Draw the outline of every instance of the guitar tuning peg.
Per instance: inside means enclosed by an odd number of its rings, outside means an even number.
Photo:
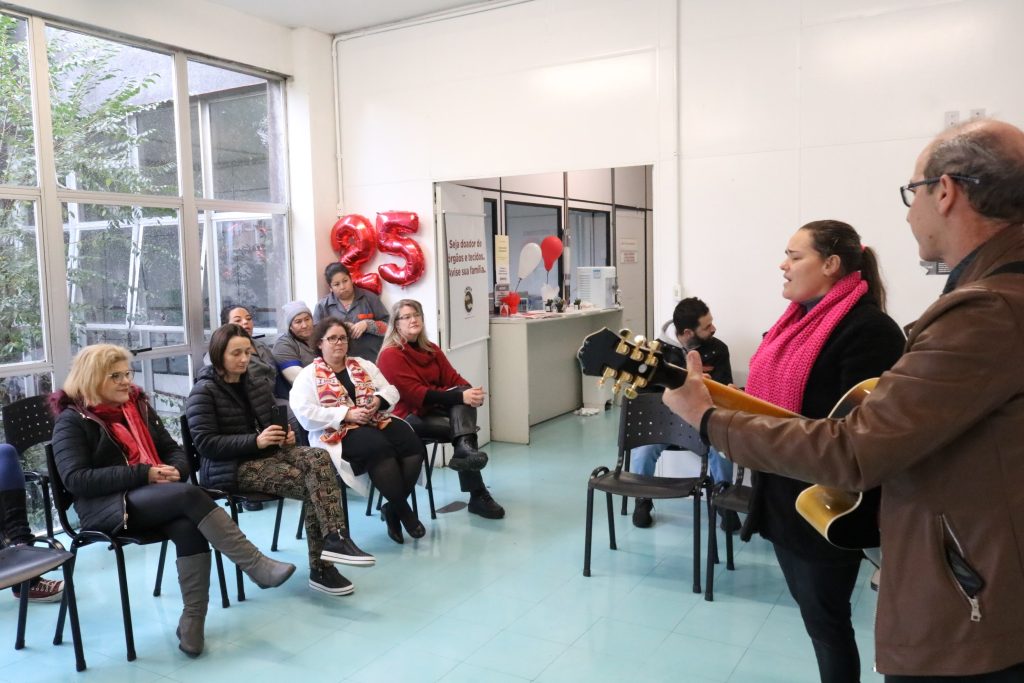
[[[606,368],[603,373],[598,382],[599,386],[603,387],[606,384],[606,380],[615,377],[615,370],[611,368]]]
[[[652,340],[647,344],[648,348],[651,352],[656,352],[660,351],[663,343],[657,340]]]
[[[623,339],[627,341],[631,341],[633,336],[632,332],[627,328],[622,328],[619,332],[619,336]]]
[[[642,376],[638,376],[633,383],[633,387],[640,389],[645,388],[648,384],[648,380]]]
[[[637,346],[630,355],[630,359],[636,361],[643,361],[645,354],[644,350],[641,346]]]
[[[637,397],[636,384],[632,384],[624,390],[624,394],[627,399],[632,400]]]
[[[618,394],[622,389],[622,383],[621,381],[617,381],[613,384],[612,389],[613,394]]]
[[[628,372],[624,371],[619,374],[619,382],[632,382],[636,376]]]

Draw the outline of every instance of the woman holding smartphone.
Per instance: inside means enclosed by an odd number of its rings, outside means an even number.
[[[297,446],[294,432],[282,425],[280,410],[276,416],[272,386],[266,378],[247,374],[253,347],[245,330],[240,325],[226,324],[212,334],[209,350],[211,365],[202,369],[186,403],[186,413],[191,434],[200,456],[204,484],[219,489],[265,492],[307,502],[305,524],[309,558],[311,588],[333,595],[346,595],[355,591],[352,583],[338,572],[334,565],[371,566],[376,559],[357,547],[349,537],[340,505],[340,491],[329,456],[323,449]]]

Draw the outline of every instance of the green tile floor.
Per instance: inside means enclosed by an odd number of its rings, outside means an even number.
[[[619,551],[609,551],[602,506],[596,508],[592,578],[582,577],[585,480],[595,465],[614,465],[617,414],[615,410],[593,417],[564,416],[534,427],[530,447],[492,442],[485,479],[508,512],[506,520],[488,521],[459,510],[429,521],[425,491],[419,491],[427,537],[398,546],[389,540],[378,517],[364,517],[365,501],[354,496],[349,505],[354,539],[379,560],[373,569],[340,568],[357,585],[354,595],[335,599],[306,587],[305,543],[294,539],[299,504],[287,502],[278,557],[300,564],[300,570],[286,586],[265,592],[248,583],[248,600],[223,610],[215,599],[207,621],[207,650],[198,660],[188,659],[177,650],[174,632],[181,605],[172,564],[160,598],[150,595],[159,552],[156,546],[126,549],[138,659],[126,662],[112,553],[97,545],[82,549],[76,572],[88,672],[75,675],[70,644],[50,645],[57,605],[31,606],[26,650],[13,650],[17,603],[6,594],[0,602],[0,682],[59,681],[230,681],[299,683],[303,681],[414,682],[627,681],[812,683],[818,680],[811,646],[768,545],[760,539],[737,545],[736,572],[718,564],[713,604],[691,592],[691,502],[658,502],[654,528],[634,529],[627,517],[617,517]],[[867,682],[882,680],[872,672],[874,593],[867,589],[866,568],[854,597],[854,618]],[[267,510],[242,515],[242,527],[260,547],[269,547],[274,514]],[[438,470],[434,483],[438,507],[462,498],[454,472]]]

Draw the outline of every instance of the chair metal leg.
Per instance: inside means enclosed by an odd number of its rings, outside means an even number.
[[[372,516],[373,503],[375,492],[375,488],[371,480],[368,495],[365,516]]]
[[[431,519],[435,519],[437,518],[432,485],[432,473],[434,468],[439,442],[435,442],[433,446],[432,453],[426,469],[426,484],[431,515]]]
[[[281,497],[278,501],[273,537],[272,541],[271,550],[276,552],[278,549],[278,543],[283,510],[284,499]]]
[[[708,553],[706,571],[705,601],[713,601],[714,568],[714,564],[718,562],[717,537],[716,531],[717,511],[716,507],[712,505],[709,511],[709,522]]]
[[[693,547],[693,592],[699,594],[702,592],[701,587],[701,567],[700,563],[701,541],[701,490],[698,488],[694,495]]]
[[[127,661],[133,661],[136,659],[136,655],[132,622],[131,615],[130,600],[126,577],[126,572],[124,556],[122,547],[115,543],[111,545],[115,555],[118,574],[119,588],[121,596],[122,615],[124,626],[127,655]]]
[[[245,601],[245,593],[243,575],[242,571],[236,564],[235,568],[237,595],[238,602],[242,602]],[[229,501],[229,506],[232,518],[237,527],[238,524],[238,519],[239,515],[238,510],[238,505],[234,504],[233,501]]]
[[[583,576],[588,577],[591,575],[590,566],[592,539],[592,525],[594,501],[594,490],[588,487],[587,496],[585,536],[585,546]]]
[[[63,565],[64,585],[64,594],[61,608],[66,604],[70,615],[72,638],[76,662],[76,670],[80,672],[86,669],[77,605],[73,581],[73,571],[76,558],[73,558]]]
[[[610,548],[614,550],[617,549],[614,522],[613,497],[611,493],[606,493],[606,498],[608,519],[609,533]]]
[[[214,550],[214,556],[217,570],[219,587],[222,600],[222,608],[228,608],[230,605],[223,563],[222,555],[220,551]]]
[[[349,521],[348,503],[347,492],[348,487],[344,484],[339,475],[338,479],[341,495],[341,511],[346,529],[350,528]],[[303,513],[303,518],[305,513],[305,507]]]
[[[26,580],[20,586],[20,592],[17,629],[15,648],[17,650],[23,649],[25,644],[24,640],[27,616],[28,599],[30,590],[31,580]]]
[[[295,539],[300,540],[303,538],[304,520],[306,509],[307,501],[302,501]],[[344,488],[342,488],[342,497],[343,515],[344,513],[344,508],[346,503],[345,498]]]
[[[735,570],[733,550],[733,533],[726,533],[726,568],[731,571]]]
[[[53,644],[58,645],[62,644],[65,620],[68,610],[68,602],[69,596],[66,590],[63,594],[54,635]],[[71,560],[73,563],[77,556],[78,547],[72,543],[71,552],[76,557]]]
[[[54,531],[51,500],[50,498],[49,487],[45,485],[41,485],[40,487],[42,494],[44,509],[44,514],[47,532],[47,536],[50,538],[54,538]]]
[[[162,589],[162,582],[167,554],[168,540],[164,540],[161,544],[161,547],[153,593],[153,597],[159,597]]]

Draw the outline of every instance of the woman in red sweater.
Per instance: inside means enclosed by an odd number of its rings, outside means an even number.
[[[485,392],[481,386],[474,387],[453,368],[439,347],[428,340],[425,333],[422,306],[418,301],[403,298],[392,307],[389,325],[376,365],[387,381],[398,389],[401,398],[393,408],[393,414],[406,419],[420,436],[452,440],[455,452],[448,466],[459,473],[461,490],[470,493],[469,512],[491,519],[499,519],[505,516],[505,510],[492,498],[483,482],[480,471],[487,463],[487,454],[478,450],[476,409],[484,404]]]

